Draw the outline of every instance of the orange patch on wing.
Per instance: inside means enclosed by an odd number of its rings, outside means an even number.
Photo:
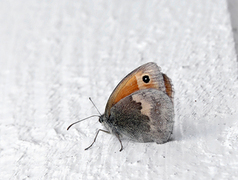
[[[163,77],[166,90],[167,95],[173,100],[173,90],[172,85],[170,81],[170,80],[167,75],[163,74]]]
[[[121,100],[122,99],[127,96],[133,93],[134,92],[139,90],[136,77],[132,75],[129,76],[125,78],[127,79],[123,79],[114,90],[110,97],[105,109],[105,115],[106,113],[108,117],[110,115],[110,111],[111,107]],[[125,80],[128,79],[128,81]]]
[[[130,80],[126,82],[124,86],[118,91],[114,100],[113,104],[115,104],[125,97],[133,93],[134,92],[139,90],[139,89],[136,78],[134,75]]]

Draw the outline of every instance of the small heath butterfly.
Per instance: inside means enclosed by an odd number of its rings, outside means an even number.
[[[99,129],[95,137],[93,142],[86,150],[92,146],[96,140],[97,136],[100,131],[114,134],[119,140],[121,147],[120,151],[122,151],[123,147],[121,140],[122,137],[128,137],[133,140],[140,142],[155,142],[159,144],[167,142],[172,134],[174,122],[174,113],[173,94],[174,94],[170,78],[161,72],[160,68],[154,62],[149,62],[139,67],[133,71],[124,78],[121,81],[116,87],[110,96],[107,103],[104,114],[99,116],[99,122],[103,124],[107,130]],[[68,127],[69,129],[75,122]]]

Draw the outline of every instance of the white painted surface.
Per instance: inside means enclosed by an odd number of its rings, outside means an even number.
[[[46,1],[28,0],[23,2],[15,1],[0,1],[0,8],[0,121],[0,179],[158,179],[235,179],[238,175],[238,105],[237,101],[238,83],[237,63],[230,20],[226,0],[196,1],[76,1],[71,0],[59,1]],[[115,86],[125,75],[138,66],[150,61],[156,62],[173,81],[175,92],[175,124],[173,140],[163,145],[158,145],[154,143],[138,143],[127,141],[123,141],[125,149],[119,153],[120,145],[115,137],[107,134],[100,134],[94,146],[89,151],[83,151],[93,140],[96,130],[102,127],[96,118],[81,123],[66,131],[67,125],[79,119],[97,113],[88,99],[89,95],[103,113],[107,99]]]

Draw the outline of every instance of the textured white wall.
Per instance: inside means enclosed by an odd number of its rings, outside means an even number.
[[[238,76],[236,55],[227,3],[225,0],[175,1],[130,1],[126,0],[118,1],[76,1],[70,0],[60,1],[56,0],[48,1],[27,0],[23,2],[15,1],[0,1],[0,124],[0,179],[141,179],[235,179],[238,175],[238,124],[237,120],[238,112],[237,94],[238,90]],[[108,97],[113,89],[124,76],[139,65],[151,61],[156,62],[173,81],[175,92],[175,127],[172,141],[162,145],[137,143],[125,140],[123,142],[125,149],[119,153],[120,145],[114,135],[100,134],[94,146],[89,151],[83,151],[93,140],[96,130],[102,127],[96,118],[81,123],[66,131],[67,126],[74,121],[88,116],[97,113],[87,97],[92,97],[102,113]]]

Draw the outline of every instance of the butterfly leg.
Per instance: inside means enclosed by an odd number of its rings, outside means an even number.
[[[123,150],[123,146],[120,138],[118,133],[115,133],[115,134],[119,141],[121,146],[121,149],[119,151],[121,152]]]
[[[109,133],[111,132],[101,129],[100,128],[97,132],[93,142],[92,143],[89,147],[85,148],[85,150],[88,150],[91,146],[92,148],[92,146],[95,142],[100,131],[107,133],[111,134]]]

